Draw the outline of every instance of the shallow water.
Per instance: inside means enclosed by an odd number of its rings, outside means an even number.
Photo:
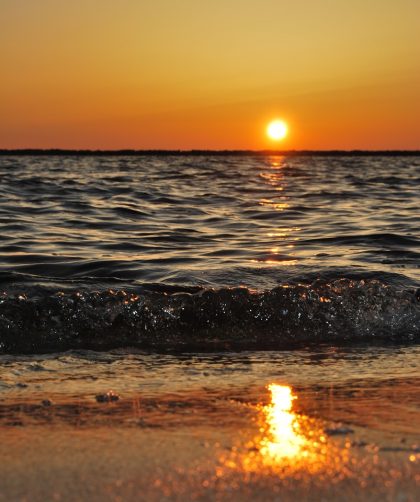
[[[180,354],[172,355],[142,353],[132,349],[107,352],[75,351],[58,354],[31,356],[0,356],[1,373],[0,390],[1,423],[18,419],[29,424],[45,419],[45,410],[53,417],[56,409],[58,422],[74,419],[71,407],[67,409],[66,404],[75,403],[87,412],[92,410],[96,396],[112,391],[122,398],[115,411],[118,424],[129,423],[133,420],[133,403],[147,415],[161,425],[170,423],[170,406],[191,410],[196,406],[202,410],[196,421],[209,421],[210,415],[224,423],[232,419],[224,404],[234,401],[256,405],[267,397],[266,386],[271,383],[290,385],[299,396],[299,404],[304,410],[324,419],[347,422],[393,432],[398,430],[417,435],[420,416],[420,403],[417,389],[420,382],[418,363],[420,356],[420,345],[409,346],[324,348],[275,352],[271,351]],[[55,405],[49,410],[42,403],[48,399]],[[95,421],[101,419],[95,406],[92,411]],[[181,419],[194,422],[195,415]],[[364,414],[357,415],[357,409],[362,407]]]
[[[410,156],[245,156],[150,155],[129,157],[55,156],[13,156],[0,158],[0,277],[3,294],[0,300],[0,352],[29,353],[84,348],[110,348],[130,345],[163,349],[208,348],[287,348],[297,343],[390,340],[400,342],[420,339],[419,278],[419,204],[420,157]]]

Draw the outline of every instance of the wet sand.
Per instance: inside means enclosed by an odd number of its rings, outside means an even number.
[[[90,500],[309,500],[418,500],[420,495],[420,398],[418,392],[420,378],[415,362],[419,358],[416,347],[393,352],[393,357],[383,349],[309,352],[184,356],[167,356],[87,353],[14,358],[9,356],[2,359],[0,406],[0,501]],[[107,401],[106,394],[111,388],[120,399]]]
[[[317,460],[279,461],[277,465],[267,465],[254,448],[246,442],[242,450],[232,444],[235,430],[181,429],[171,431],[112,429],[105,428],[81,430],[28,430],[15,432],[2,439],[1,454],[3,460],[1,500],[186,500],[225,500],[227,496],[233,500],[272,500],[276,497],[283,500],[418,500],[418,465],[409,461],[408,451],[379,452],[373,447],[347,447],[345,441],[329,440],[326,447],[331,451]]]

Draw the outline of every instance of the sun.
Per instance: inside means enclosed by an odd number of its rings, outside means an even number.
[[[269,138],[275,141],[278,141],[284,139],[287,135],[288,131],[288,127],[286,123],[282,120],[277,119],[272,121],[268,124],[266,131]]]

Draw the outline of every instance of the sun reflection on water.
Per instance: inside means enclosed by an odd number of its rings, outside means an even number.
[[[302,229],[295,226],[286,227],[282,226],[277,226],[280,222],[284,224],[285,220],[281,219],[281,214],[286,212],[291,209],[290,195],[286,191],[288,183],[284,170],[286,166],[286,158],[283,156],[273,156],[266,159],[258,175],[261,180],[264,187],[267,191],[266,196],[259,199],[258,204],[267,210],[268,216],[266,222],[267,224],[264,229],[265,234],[261,241],[266,243],[270,247],[270,251],[254,259],[250,260],[255,263],[264,263],[264,265],[278,266],[295,266],[298,262],[294,250],[296,241],[300,240],[299,236],[295,234]],[[275,216],[278,212],[279,216]]]
[[[271,403],[263,407],[263,411],[268,428],[267,434],[261,441],[259,450],[262,457],[270,462],[280,460],[284,458],[291,458],[299,455],[305,443],[305,439],[299,431],[299,424],[292,410],[293,401],[296,397],[289,386],[274,384],[270,384],[268,388],[271,394]]]
[[[266,387],[270,393],[269,404],[256,406],[257,415],[255,421],[258,427],[258,432],[242,442],[231,450],[230,454],[224,455],[219,459],[222,465],[219,474],[233,471],[258,475],[265,473],[271,473],[283,478],[324,473],[331,475],[334,471],[338,476],[343,473],[349,461],[349,444],[329,441],[324,431],[324,425],[319,420],[298,413],[293,410],[293,405],[297,397],[290,386],[272,383]]]

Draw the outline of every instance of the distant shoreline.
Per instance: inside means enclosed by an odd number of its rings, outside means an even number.
[[[289,156],[344,156],[348,157],[359,156],[420,156],[420,150],[149,150],[136,150],[132,149],[110,150],[97,150],[83,149],[79,150],[67,149],[0,149],[0,156],[72,156],[153,156],[157,155],[162,156],[182,156],[186,155],[199,156],[205,155],[220,156],[239,156],[243,155],[254,156],[280,155]]]

